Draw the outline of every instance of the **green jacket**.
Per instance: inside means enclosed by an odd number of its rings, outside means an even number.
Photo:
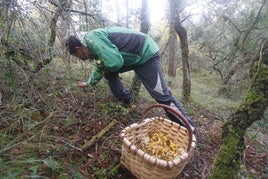
[[[134,67],[144,63],[148,60],[159,51],[159,48],[152,38],[147,35],[137,31],[125,28],[119,27],[107,27],[94,30],[87,33],[83,38],[82,43],[88,47],[94,54],[98,56],[98,59],[93,71],[87,83],[88,86],[93,86],[97,84],[104,75],[105,72],[118,72],[123,71],[124,68],[130,66]]]

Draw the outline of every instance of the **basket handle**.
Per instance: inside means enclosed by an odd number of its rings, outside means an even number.
[[[142,115],[141,120],[141,121],[143,120],[146,113],[153,108],[160,107],[166,109],[170,111],[184,123],[186,128],[188,131],[189,139],[187,151],[188,152],[190,151],[192,142],[192,132],[193,134],[191,127],[191,126],[187,119],[180,113],[179,113],[175,110],[169,106],[162,104],[156,104],[152,105],[145,109]]]

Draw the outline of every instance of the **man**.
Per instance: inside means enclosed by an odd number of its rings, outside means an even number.
[[[161,67],[159,53],[159,48],[152,38],[147,35],[137,31],[120,27],[108,27],[104,28],[96,29],[85,34],[80,40],[74,36],[69,37],[66,42],[66,46],[70,54],[75,56],[83,60],[94,59],[97,61],[94,69],[88,81],[78,83],[78,87],[95,86],[104,75],[112,92],[117,99],[123,103],[123,106],[128,106],[133,100],[132,92],[131,92],[124,87],[119,77],[119,73],[134,70],[145,87],[153,98],[159,103],[173,107],[177,111],[184,115],[194,130],[194,125],[191,119],[187,116],[179,102],[174,98],[165,83]],[[176,118],[168,111],[166,111],[171,120],[180,124],[184,125],[181,121]]]

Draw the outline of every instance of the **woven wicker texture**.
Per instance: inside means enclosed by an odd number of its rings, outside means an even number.
[[[181,126],[176,123],[170,121],[170,120],[159,117],[151,117],[153,118],[148,118],[139,123],[135,123],[127,127],[121,131],[122,145],[122,152],[121,163],[138,178],[143,179],[162,179],[176,178],[182,171],[193,155],[196,144],[196,138],[189,129]],[[186,151],[179,156],[178,156],[173,160],[169,161],[158,159],[146,153],[139,148],[141,142],[146,135],[147,137],[149,133],[157,133],[164,133],[168,135],[167,136]],[[158,107],[163,107],[163,105],[154,105]]]

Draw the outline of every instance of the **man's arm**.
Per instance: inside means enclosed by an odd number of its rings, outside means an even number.
[[[86,83],[87,86],[91,86],[94,87],[101,79],[104,75],[104,73],[103,69],[100,64],[96,63],[96,64],[92,73],[90,77]]]
[[[78,83],[78,87],[84,87],[89,86],[94,87],[101,79],[104,75],[104,73],[103,69],[100,64],[97,63],[95,66],[93,71],[87,82],[80,82]]]

